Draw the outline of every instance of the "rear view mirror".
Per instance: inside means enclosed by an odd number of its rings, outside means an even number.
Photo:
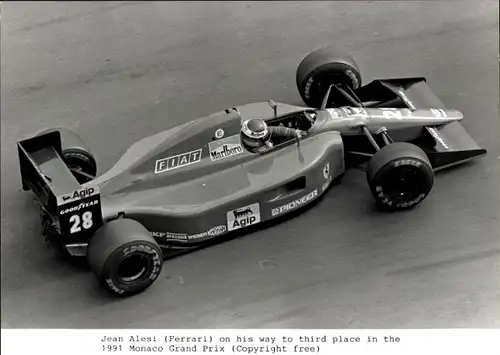
[[[268,102],[271,108],[272,107],[274,111],[274,117],[277,117],[277,105],[273,100],[269,100]]]

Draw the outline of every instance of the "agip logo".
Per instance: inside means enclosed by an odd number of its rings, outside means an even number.
[[[71,193],[61,196],[58,197],[58,205],[60,205],[79,200],[98,194],[98,192],[97,188],[91,187],[88,187],[77,190],[76,190]]]
[[[260,221],[260,207],[258,203],[246,206],[227,212],[227,217],[228,229],[229,231],[238,229],[242,228],[259,223]]]

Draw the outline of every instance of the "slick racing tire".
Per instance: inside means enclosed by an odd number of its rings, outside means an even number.
[[[428,158],[424,151],[418,147],[412,144],[403,142],[396,142],[383,147],[375,154],[369,162],[367,168],[367,182],[374,197],[378,204],[386,209],[391,211],[408,209],[414,207],[423,201],[427,197],[431,190],[434,182],[434,173]]]
[[[45,130],[37,134],[37,136],[55,131],[59,131],[61,136],[62,150],[62,157],[66,164],[80,184],[88,182],[94,179],[97,174],[97,164],[95,158],[88,147],[76,133],[66,128],[60,127],[62,128],[53,128]]]
[[[357,64],[351,56],[330,47],[325,47],[312,52],[305,57],[298,66],[296,74],[296,82],[298,90],[305,104],[310,107],[319,108],[321,105],[328,88],[331,84],[346,85],[353,89],[359,88],[362,84],[361,74]],[[331,94],[334,101],[334,91],[332,90]]]
[[[104,224],[95,234],[90,241],[87,251],[87,260],[102,287],[115,296],[126,297],[142,292],[152,285],[158,277],[161,271],[163,263],[163,257],[161,249],[145,227],[132,219],[117,219]]]

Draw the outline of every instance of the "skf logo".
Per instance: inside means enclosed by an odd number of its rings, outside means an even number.
[[[62,196],[63,203],[64,202],[66,202],[85,198],[93,195],[96,193],[96,189],[92,187],[88,187],[90,188],[80,189],[82,190],[77,190],[70,194]]]
[[[259,223],[260,221],[260,207],[258,203],[243,207],[227,212],[227,217],[228,229],[229,231],[238,229],[242,228]]]

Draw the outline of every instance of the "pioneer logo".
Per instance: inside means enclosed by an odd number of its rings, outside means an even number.
[[[94,201],[87,202],[83,202],[78,205],[61,211],[61,215],[67,214],[67,213],[79,211],[95,205],[98,204],[99,200],[92,200]]]
[[[273,217],[293,210],[303,205],[312,200],[318,196],[318,192],[316,188],[315,190],[299,199],[293,201],[277,208],[273,208],[271,212]]]

